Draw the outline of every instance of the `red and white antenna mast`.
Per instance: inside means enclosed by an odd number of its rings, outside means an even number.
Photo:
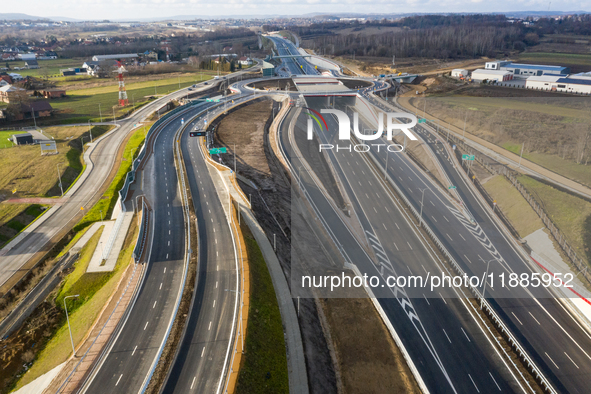
[[[119,104],[120,106],[124,106],[128,105],[128,99],[125,86],[123,75],[123,73],[127,71],[123,66],[120,61],[117,61],[118,69],[119,91]]]

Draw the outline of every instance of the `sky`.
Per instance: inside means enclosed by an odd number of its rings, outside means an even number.
[[[404,0],[398,1],[382,0],[244,0],[67,0],[11,0],[4,2],[1,13],[22,13],[43,17],[53,17],[58,16],[86,20],[109,19],[116,20],[125,19],[129,20],[184,15],[214,16],[233,15],[287,15],[292,16],[310,13],[352,12],[367,13],[464,12],[472,13],[485,12],[530,11],[591,11],[591,0],[578,1],[574,0],[549,1],[535,0],[499,0],[495,1],[481,0],[458,1],[454,0]]]

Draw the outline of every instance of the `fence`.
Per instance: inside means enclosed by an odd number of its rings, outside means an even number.
[[[490,163],[494,161],[473,147],[468,145],[450,132],[450,130],[431,121],[427,121],[439,134],[444,135],[448,141],[451,141],[465,151],[475,156],[475,160],[488,170],[491,173],[505,176],[517,189],[530,205],[551,233],[554,238],[564,252],[569,258],[576,269],[587,282],[591,285],[591,274],[588,269],[588,263],[579,257],[576,252],[568,242],[564,233],[558,228],[538,202],[516,178],[513,171],[504,165],[500,164],[494,166]],[[500,210],[496,210],[496,214],[500,214]]]

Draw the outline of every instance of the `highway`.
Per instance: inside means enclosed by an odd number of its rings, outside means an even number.
[[[319,74],[315,67],[306,61],[301,57],[297,58],[281,58],[282,63],[286,66],[290,75],[298,75],[300,74],[315,75]],[[269,36],[275,45],[279,56],[297,56],[301,55],[295,46],[292,42],[279,36]]]
[[[497,275],[513,272],[532,274],[532,265],[510,240],[508,232],[502,230],[460,174],[442,145],[422,127],[414,127],[433,151],[450,179],[463,203],[469,210],[476,223],[471,223],[455,208],[449,202],[440,190],[427,181],[426,177],[411,165],[406,155],[390,154],[389,177],[396,183],[416,208],[420,209],[420,189],[427,188],[423,209],[423,220],[432,229],[468,275],[482,275],[487,268],[484,262],[493,259],[489,270]],[[491,288],[489,301],[523,346],[559,392],[581,393],[586,392],[591,378],[591,337],[555,298],[554,294],[542,289],[526,291],[520,288],[498,288]],[[385,162],[385,155],[372,151],[383,169]]]
[[[226,367],[229,343],[233,340],[232,335],[238,305],[237,294],[239,290],[236,271],[238,262],[233,237],[213,180],[199,144],[200,137],[190,137],[187,131],[181,135],[182,151],[197,220],[198,236],[198,262],[197,285],[194,293],[190,315],[186,328],[186,332],[180,344],[180,349],[169,376],[163,388],[163,393],[212,393],[221,392],[220,387],[224,382],[224,367]],[[191,121],[187,129],[203,124],[203,115]]]
[[[413,297],[401,292],[393,293],[378,286],[372,289],[411,357],[430,392],[453,392],[460,393],[482,391],[498,386],[503,392],[519,392],[519,385],[497,352],[493,348],[463,301],[456,299]],[[336,214],[323,193],[304,170],[301,175],[309,198],[317,208],[317,212],[333,235],[348,261],[356,264],[361,273],[382,277],[383,273],[390,274],[422,274],[423,268],[435,272],[446,271],[438,262],[435,254],[418,235],[416,230],[402,213],[400,208],[366,162],[346,151],[342,151],[337,155],[330,155],[337,172],[340,176],[362,225],[378,259],[370,257]],[[281,129],[281,140],[284,151],[294,169],[305,165],[297,154],[288,130],[289,117]],[[305,132],[305,118],[299,117],[294,133]],[[328,129],[338,129],[337,124],[327,116]]]
[[[153,209],[153,226],[152,243],[146,246],[151,249],[144,280],[141,285],[137,299],[126,322],[92,380],[85,392],[90,393],[125,393],[138,392],[145,383],[165,336],[174,308],[181,284],[184,271],[186,246],[184,215],[173,155],[173,145],[174,135],[181,125],[181,117],[177,116],[161,129],[154,143],[153,155],[147,162],[142,179],[141,188]],[[196,111],[211,104],[205,103],[192,110]]]

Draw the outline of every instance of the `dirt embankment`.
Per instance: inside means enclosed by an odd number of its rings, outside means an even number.
[[[408,393],[419,393],[418,388],[399,350],[395,345],[370,300],[361,293],[357,299],[307,299],[293,300],[298,310],[306,361],[310,393],[381,393],[385,392]],[[275,233],[277,244],[277,255],[289,284],[291,275],[292,244],[291,237],[292,201],[290,177],[270,147],[268,135],[273,111],[271,101],[262,101],[242,107],[221,120],[216,131],[217,142],[226,146],[229,153],[234,153],[232,144],[236,143],[236,165],[241,187],[251,198],[254,213],[272,243]],[[295,253],[304,253],[320,264],[329,264],[336,256],[327,255],[327,246],[322,244],[312,231],[307,231],[298,241],[306,250],[296,247]],[[226,164],[233,166],[233,157],[229,156]],[[279,106],[275,103],[275,113],[279,112]]]

